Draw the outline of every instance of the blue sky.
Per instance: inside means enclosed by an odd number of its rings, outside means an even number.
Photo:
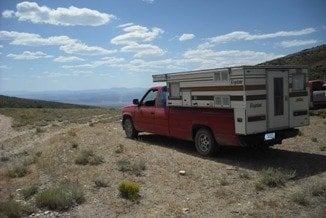
[[[152,74],[209,68],[256,64],[325,43],[326,36],[326,1],[318,0],[305,1],[297,0],[278,0],[274,1],[250,0],[204,0],[117,0],[67,1],[59,0],[25,1],[1,0],[0,37],[0,92],[23,90],[31,91],[105,89],[115,87],[146,87],[152,85]]]

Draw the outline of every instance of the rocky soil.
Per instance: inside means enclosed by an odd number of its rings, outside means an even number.
[[[301,136],[286,140],[280,145],[274,147],[267,151],[255,151],[244,148],[223,148],[215,157],[205,158],[198,155],[192,143],[150,134],[143,134],[136,140],[126,139],[118,118],[101,123],[100,116],[91,118],[89,123],[80,124],[56,123],[43,127],[41,132],[34,129],[12,129],[10,125],[11,119],[0,114],[0,156],[4,157],[0,163],[0,201],[4,201],[10,198],[25,202],[19,190],[36,183],[42,189],[66,180],[78,181],[84,189],[86,200],[83,204],[77,205],[70,210],[57,212],[46,209],[39,209],[34,215],[45,216],[104,217],[164,217],[168,216],[179,217],[318,217],[324,216],[326,211],[326,195],[314,196],[309,193],[311,186],[316,183],[326,184],[326,119],[316,116],[312,116],[310,126],[300,128]],[[295,177],[286,182],[284,186],[274,187],[264,187],[262,191],[255,186],[261,177],[261,171],[270,167],[296,173]],[[10,165],[36,153],[40,154],[37,161],[29,166],[29,173],[21,178],[9,178],[6,173]],[[139,183],[141,187],[139,200],[134,202],[125,199],[120,196],[117,188],[120,183],[129,180]],[[88,149],[104,158],[104,162],[99,165],[75,165],[75,159],[83,149]],[[118,162],[122,160],[141,161],[145,163],[146,169],[138,175],[133,173],[120,171]],[[293,201],[293,195],[298,192],[305,193],[309,203],[304,206]],[[94,182],[98,177],[108,181],[108,187],[97,188]],[[33,204],[34,199],[30,198],[26,203]]]

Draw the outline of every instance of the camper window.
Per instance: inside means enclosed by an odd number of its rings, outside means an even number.
[[[169,95],[171,99],[180,99],[180,84],[178,83],[170,83],[170,91]]]
[[[305,88],[305,75],[303,74],[294,74],[292,78],[292,89],[293,91],[304,90]]]
[[[227,82],[229,79],[229,72],[227,71],[222,71],[214,73],[214,81],[221,82]]]

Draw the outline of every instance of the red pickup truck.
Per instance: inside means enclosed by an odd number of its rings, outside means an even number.
[[[265,146],[269,146],[281,143],[282,139],[296,136],[299,130],[291,129],[275,131],[275,138],[272,140],[264,140],[265,133],[254,134],[250,135],[239,135],[235,134],[234,117],[233,109],[196,108],[166,107],[166,100],[167,90],[166,86],[157,86],[149,89],[140,101],[137,99],[133,99],[133,105],[122,108],[122,125],[128,138],[136,138],[139,132],[147,132],[180,139],[194,141],[197,151],[204,156],[213,154],[218,149],[218,145]]]

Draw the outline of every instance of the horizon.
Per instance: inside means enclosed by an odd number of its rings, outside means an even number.
[[[321,0],[303,1],[278,0],[266,2],[256,0],[247,2],[237,0],[227,1],[203,1],[143,0],[111,1],[72,2],[63,0],[21,1],[2,0],[0,4],[1,11],[0,26],[0,93],[15,92],[46,92],[99,90],[115,88],[147,88],[154,85],[151,78],[154,74],[212,68],[228,67],[240,65],[254,65],[323,44],[326,40],[326,16],[323,9],[326,8],[326,2]]]

